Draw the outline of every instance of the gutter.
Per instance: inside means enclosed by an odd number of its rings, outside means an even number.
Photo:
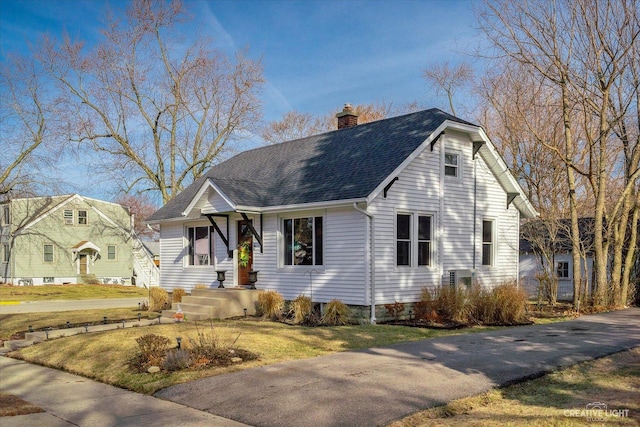
[[[370,258],[369,266],[371,274],[366,277],[369,282],[370,292],[370,304],[371,308],[370,321],[371,324],[376,324],[376,320],[375,309],[376,305],[375,296],[375,224],[373,215],[365,210],[358,207],[356,202],[354,202],[353,206],[355,210],[365,215],[368,220],[368,226],[370,223],[370,236],[367,236],[369,241]]]

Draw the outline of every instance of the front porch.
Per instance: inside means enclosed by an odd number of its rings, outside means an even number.
[[[190,296],[184,296],[181,303],[173,303],[170,310],[163,310],[162,314],[162,318],[166,320],[170,319],[173,320],[179,304],[187,320],[225,319],[235,317],[248,316],[255,315],[256,311],[255,307],[260,290],[240,288],[225,288],[223,289],[193,289]]]

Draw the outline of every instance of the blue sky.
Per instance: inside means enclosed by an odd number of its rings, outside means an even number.
[[[251,58],[262,58],[266,81],[262,94],[265,122],[277,120],[285,113],[294,109],[301,112],[323,115],[341,108],[344,103],[361,104],[383,102],[397,108],[413,101],[426,108],[437,107],[447,110],[447,100],[434,96],[422,77],[422,70],[431,62],[447,60],[452,64],[468,58],[463,52],[473,49],[479,39],[472,8],[475,0],[262,0],[183,0],[194,21],[188,27],[197,28],[214,41],[216,47],[232,53],[239,49],[247,49]],[[28,47],[46,33],[60,38],[65,30],[71,37],[84,40],[90,44],[100,39],[100,30],[108,7],[121,14],[129,2],[122,0],[2,0],[0,4],[0,62],[12,53],[28,53]],[[107,183],[77,186],[91,169],[91,161],[71,159],[73,174],[65,173],[65,191],[110,200],[112,194]]]
[[[325,114],[341,107],[346,101],[355,104],[382,101],[399,106],[415,100],[426,107],[446,107],[444,99],[434,97],[421,76],[421,70],[431,61],[447,60],[454,63],[464,58],[463,52],[471,49],[478,40],[471,0],[371,0],[367,1],[347,0],[260,0],[185,0],[186,7],[195,19],[193,28],[199,28],[221,48],[229,52],[247,47],[252,58],[262,57],[267,83],[263,92],[265,120],[279,119],[283,113],[293,109],[316,114]],[[98,39],[100,26],[107,6],[117,11],[127,6],[125,1],[73,0],[3,0],[0,11],[0,57],[4,58],[8,53],[24,51],[28,43],[34,43],[43,32],[59,37],[64,29],[72,36],[91,41]]]

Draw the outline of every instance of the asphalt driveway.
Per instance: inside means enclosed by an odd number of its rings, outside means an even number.
[[[417,411],[446,403],[452,400],[482,393],[494,387],[541,375],[546,372],[634,347],[640,346],[640,307],[627,310],[584,316],[572,321],[546,325],[537,325],[427,340],[388,347],[347,352],[309,359],[283,363],[204,379],[174,386],[158,392],[156,396],[254,426],[362,426],[383,425]]]

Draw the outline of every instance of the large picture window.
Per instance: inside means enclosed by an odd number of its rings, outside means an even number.
[[[284,265],[323,265],[323,217],[307,217],[303,218],[283,219],[284,253]]]
[[[213,265],[213,241],[210,227],[206,226],[201,226],[197,227],[187,227],[188,243],[188,264],[194,266],[198,266]]]

